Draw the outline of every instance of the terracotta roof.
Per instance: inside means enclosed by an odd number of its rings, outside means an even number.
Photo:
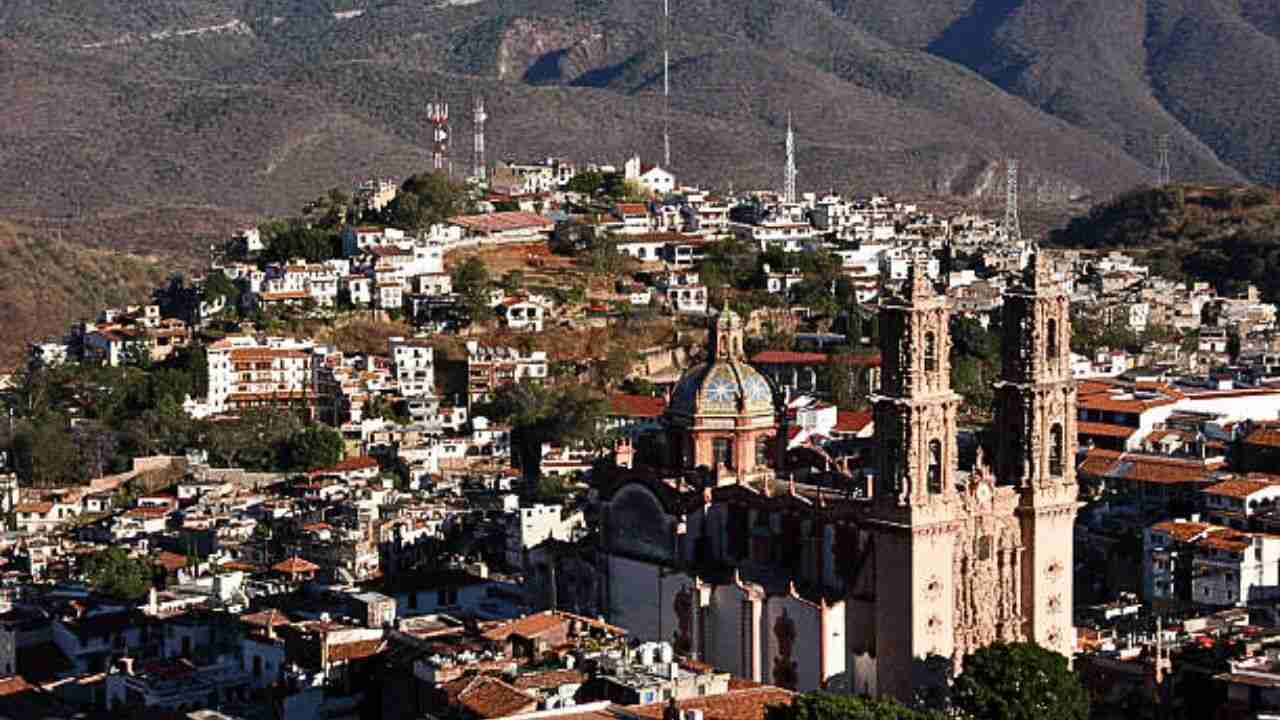
[[[838,410],[836,423],[833,429],[835,432],[850,433],[856,433],[860,432],[873,422],[873,415],[871,411],[860,411]]]
[[[387,645],[383,639],[378,639],[356,641],[329,646],[329,660],[333,662],[357,660],[373,656],[385,649]]]
[[[619,211],[624,216],[635,215],[644,216],[649,214],[645,205],[641,203],[621,203],[617,206]]]
[[[166,551],[162,551],[152,560],[153,564],[161,566],[170,572],[174,572],[180,569],[187,567],[188,561],[186,557],[178,554]]]
[[[1164,484],[1195,483],[1212,483],[1215,479],[1214,474],[1222,465],[1195,459],[1169,457],[1136,453],[1121,453],[1092,449],[1079,467],[1082,473],[1111,479]]]
[[[567,620],[549,611],[539,613],[516,619],[489,630],[483,633],[484,638],[495,641],[501,641],[512,635],[516,635],[524,637],[534,637],[543,634],[563,625]]]
[[[1264,427],[1255,430],[1246,437],[1245,442],[1246,444],[1280,448],[1280,428],[1272,427]]]
[[[758,353],[750,359],[750,364],[778,364],[801,365],[826,365],[828,361],[828,355],[821,353],[795,352],[789,351],[763,351]]]
[[[450,218],[449,222],[471,231],[489,233],[533,229],[545,230],[554,228],[554,224],[548,219],[537,214],[519,211],[511,211],[477,215],[457,216]]]
[[[307,358],[308,354],[300,350],[273,348],[233,348],[230,353],[230,360],[235,361],[266,361],[281,358]]]
[[[17,513],[34,513],[42,515],[46,514],[53,509],[54,503],[45,501],[46,502],[40,502],[22,503],[15,506],[14,511]]]
[[[1147,410],[1172,404],[1185,397],[1174,389],[1161,385],[1140,385],[1134,389],[1154,396],[1150,397],[1139,397],[1129,390],[1115,386],[1102,386],[1092,383],[1086,392],[1077,391],[1078,408],[1108,412],[1131,413],[1141,413]]]
[[[246,624],[258,627],[268,628],[288,625],[293,622],[289,616],[280,610],[274,608],[255,613],[240,616],[240,621]]]
[[[1247,533],[1241,533],[1225,530],[1217,532],[1212,532],[1196,542],[1195,544],[1213,549],[1236,553],[1242,552],[1252,546],[1253,536]]]
[[[271,570],[285,574],[296,574],[311,573],[320,569],[319,566],[304,559],[294,556],[273,566]]]
[[[17,676],[11,676],[0,681],[0,697],[9,697],[33,690],[33,686],[21,677]]]
[[[666,402],[664,398],[630,394],[616,394],[609,397],[611,415],[626,417],[657,417],[662,415],[666,407]]]
[[[1160,532],[1170,535],[1176,542],[1189,542],[1193,537],[1210,530],[1218,529],[1219,527],[1208,523],[1177,520],[1170,520],[1157,523],[1151,526],[1151,530]]]
[[[1077,431],[1079,435],[1088,435],[1104,437],[1127,439],[1135,433],[1138,429],[1132,427],[1107,423],[1084,421],[1077,422]]]
[[[676,703],[680,710],[701,710],[705,720],[764,720],[768,706],[790,704],[794,696],[794,692],[773,686],[762,686],[738,690],[734,690],[718,695],[690,698]],[[665,701],[650,704],[629,706],[625,709],[630,713],[643,718],[662,718],[666,707]]]
[[[1267,488],[1276,487],[1276,483],[1258,479],[1232,478],[1203,489],[1201,492],[1207,494],[1241,499],[1245,499],[1250,495]]]
[[[450,698],[480,718],[499,718],[531,711],[536,708],[537,702],[536,698],[494,677],[477,675],[446,684],[446,692]]]
[[[361,455],[344,459],[331,466],[313,471],[311,475],[339,474],[380,468],[377,460],[369,456]]]
[[[584,683],[587,679],[587,675],[577,670],[567,669],[520,674],[513,682],[514,686],[522,690],[535,689],[553,689],[564,685]]]

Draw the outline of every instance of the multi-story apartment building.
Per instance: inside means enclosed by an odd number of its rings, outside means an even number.
[[[481,346],[477,341],[468,341],[468,398],[469,408],[473,403],[487,401],[499,387],[519,382],[540,381],[547,377],[548,365],[545,351],[522,352],[514,348]]]
[[[307,405],[315,398],[312,383],[312,343],[283,338],[267,338],[264,342],[249,336],[233,336],[208,346],[208,395],[205,414],[215,414],[254,406]]]
[[[1160,607],[1194,604],[1212,606],[1242,606],[1247,603],[1250,589],[1255,586],[1273,586],[1280,582],[1280,536],[1245,532],[1192,519],[1159,522],[1144,532],[1144,567],[1143,588],[1149,602]]]
[[[389,350],[391,355],[400,395],[407,398],[434,395],[434,353],[433,348],[418,341],[401,337],[394,337],[389,339]]]

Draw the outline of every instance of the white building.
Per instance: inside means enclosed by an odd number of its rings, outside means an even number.
[[[251,336],[232,336],[209,345],[207,351],[208,397],[193,413],[202,416],[221,413],[247,407],[305,402],[312,397],[311,376],[313,342],[283,338],[268,338],[262,342]]]
[[[514,568],[523,567],[524,550],[535,547],[548,539],[567,541],[573,540],[574,531],[585,526],[584,516],[581,511],[565,514],[563,506],[559,504],[550,505],[537,504],[521,508],[507,517],[506,526],[506,558],[509,565]]]
[[[675,176],[661,167],[642,163],[638,155],[627,160],[624,165],[624,180],[637,182],[647,193],[660,196],[668,194],[674,191],[676,186]]]
[[[395,371],[395,375],[400,394],[407,398],[434,395],[434,352],[433,348],[418,341],[408,340],[402,337],[392,337],[389,341],[389,347]]]
[[[400,243],[406,241],[406,233],[399,229],[373,225],[347,226],[342,232],[343,254],[347,257],[352,257],[361,253],[372,247]]]
[[[694,272],[673,272],[668,274],[660,281],[665,290],[665,296],[675,312],[685,314],[705,314],[707,310],[707,289],[700,281],[700,276]]]

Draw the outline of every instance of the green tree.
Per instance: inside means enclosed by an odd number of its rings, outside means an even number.
[[[233,308],[238,306],[241,294],[241,288],[220,269],[209,273],[204,279],[203,292],[205,300],[211,300],[220,297],[224,299],[227,306]]]
[[[72,439],[66,419],[54,412],[25,420],[19,424],[12,442],[15,468],[19,477],[25,484],[37,487],[60,487],[77,483],[81,480],[77,460],[77,449]]]
[[[386,223],[410,230],[423,230],[452,216],[464,214],[470,210],[470,200],[466,185],[452,181],[443,173],[430,172],[413,175],[403,183],[397,195],[385,209],[383,215]]]
[[[85,575],[89,585],[94,591],[118,600],[129,601],[137,601],[146,596],[153,585],[152,567],[145,559],[133,558],[121,547],[112,547],[101,551],[88,559],[85,568]]]
[[[971,717],[986,720],[1041,720],[1048,717],[1057,720],[1088,720],[1090,705],[1088,695],[1068,666],[1068,658],[1032,643],[997,643],[978,650],[965,658],[963,671],[952,686],[951,697],[954,707]]]
[[[573,385],[552,389],[536,383],[518,383],[504,386],[495,393],[493,400],[478,407],[474,415],[509,423],[512,428],[512,443],[515,454],[527,477],[540,477],[541,445],[553,441],[571,446],[600,449],[608,445],[610,439],[603,429],[603,422],[609,408],[605,398],[583,385]]]
[[[589,196],[593,196],[599,192],[604,184],[604,178],[599,172],[593,171],[586,171],[575,174],[566,185],[566,191],[583,194]]]
[[[483,260],[472,256],[454,268],[451,275],[453,289],[462,299],[463,310],[471,321],[476,322],[487,318],[490,313],[489,294],[492,284],[488,269]]]
[[[344,447],[342,436],[335,430],[323,425],[313,424],[302,430],[287,441],[285,445],[286,463],[290,469],[297,471],[308,471],[333,465],[342,458]]]
[[[765,720],[944,720],[945,716],[936,712],[915,710],[904,706],[891,699],[870,699],[852,695],[840,695],[821,692],[814,692],[795,696],[790,704],[769,706],[766,710]]]

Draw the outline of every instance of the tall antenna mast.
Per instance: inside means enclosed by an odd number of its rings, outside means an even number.
[[[1159,135],[1157,146],[1157,186],[1162,187],[1169,186],[1172,182],[1170,159],[1170,135],[1166,134]]]
[[[663,111],[664,168],[670,171],[671,163],[671,149],[669,129],[670,98],[669,65],[670,54],[669,49],[670,14],[670,0],[663,0],[664,7],[663,14],[663,29],[662,33],[663,55],[664,106]]]
[[[434,172],[441,172],[446,170],[448,153],[449,131],[449,112],[447,103],[437,101],[428,103],[427,110],[428,119],[433,129],[433,144],[432,148],[433,168]]]
[[[784,194],[786,203],[796,203],[796,183],[797,175],[795,157],[795,145],[791,114],[789,110],[788,117],[786,140],[786,164],[784,180]]]
[[[485,123],[487,119],[483,96],[476,96],[474,103],[474,137],[473,160],[473,176],[478,180],[483,182],[486,178],[487,167],[485,159]]]
[[[1023,240],[1019,217],[1018,160],[1011,158],[1007,161],[1006,211],[1004,222],[1005,239],[1011,244],[1021,245]]]

